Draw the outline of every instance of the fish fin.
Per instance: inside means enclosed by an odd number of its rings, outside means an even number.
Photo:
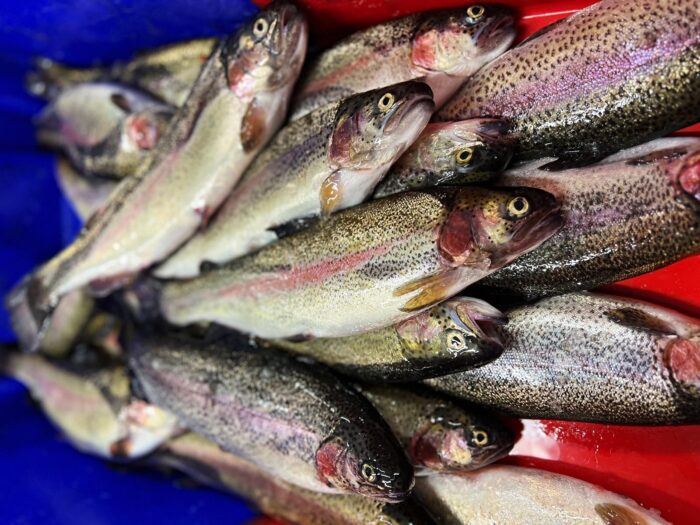
[[[576,168],[583,167],[590,165],[601,159],[604,155],[596,154],[592,152],[586,153],[578,151],[579,152],[574,152],[566,153],[560,156],[555,160],[542,165],[538,169],[545,171],[553,172]]]
[[[536,39],[548,33],[564,22],[567,18],[563,18],[552,23],[544,27],[532,34],[517,45],[516,48],[523,46]]]
[[[241,125],[240,138],[243,150],[247,153],[259,147],[262,141],[265,130],[265,125],[266,121],[265,114],[265,109],[258,103],[256,99],[253,99],[248,106]]]
[[[394,291],[394,296],[401,296],[415,291],[419,291],[419,293],[407,301],[401,309],[404,312],[411,312],[423,309],[436,304],[444,300],[449,297],[451,289],[459,275],[459,269],[455,268],[444,272],[419,279],[398,288]]]
[[[291,343],[301,343],[309,341],[313,339],[313,336],[306,334],[296,334],[296,335],[289,337],[285,338],[285,341],[287,341]]]
[[[634,511],[633,510],[618,504],[612,503],[606,503],[604,504],[596,504],[594,508],[596,512],[600,517],[605,525],[647,525],[648,522],[645,517]]]
[[[123,94],[119,93],[114,93],[110,96],[110,100],[113,104],[126,113],[132,113],[132,108],[127,98]]]
[[[137,274],[133,272],[125,272],[125,273],[103,278],[96,279],[90,282],[88,286],[91,294],[98,297],[103,297],[118,289],[123,287],[129,283]]]
[[[319,194],[321,206],[321,216],[328,216],[339,208],[342,201],[342,195],[341,174],[336,172],[332,174],[324,180],[321,186]]]
[[[314,216],[309,216],[307,217],[297,218],[280,225],[269,228],[267,229],[276,235],[278,239],[280,239],[296,233],[309,227],[318,221],[318,217]]]
[[[605,311],[605,316],[610,320],[618,324],[632,328],[642,330],[675,335],[676,331],[673,327],[665,321],[646,312],[640,309],[629,307],[622,307]]]

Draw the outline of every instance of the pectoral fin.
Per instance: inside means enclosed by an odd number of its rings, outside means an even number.
[[[322,216],[327,216],[329,215],[338,209],[342,200],[342,186],[339,172],[335,173],[325,179],[320,190],[320,203]]]
[[[266,120],[265,115],[265,109],[254,99],[249,105],[247,110],[243,118],[240,133],[240,138],[243,150],[247,153],[257,148],[261,145],[265,131]]]
[[[456,268],[437,274],[419,279],[400,287],[394,291],[394,296],[402,296],[414,292],[419,291],[419,293],[407,301],[401,309],[403,312],[411,312],[423,309],[436,304],[446,299],[451,295],[451,291],[459,276],[460,268]]]
[[[618,504],[612,503],[607,503],[605,504],[599,504],[595,505],[595,510],[605,525],[646,525],[648,522],[646,518],[630,509]]]
[[[642,330],[656,332],[664,334],[676,334],[676,330],[667,322],[644,311],[636,308],[628,307],[620,307],[622,308],[612,309],[605,312],[606,317],[615,323],[632,328]]]

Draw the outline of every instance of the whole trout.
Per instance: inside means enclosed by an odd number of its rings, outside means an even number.
[[[434,109],[430,88],[424,83],[412,81],[352,96],[341,102],[313,112],[289,124],[276,135],[269,146],[255,161],[206,229],[196,235],[156,270],[157,277],[196,277],[203,261],[223,263],[257,249],[277,239],[275,228],[296,219],[309,218],[355,205],[365,200],[396,159],[412,144],[429,120]]]
[[[557,231],[561,224],[557,201],[549,194],[540,190],[526,188],[498,190],[472,187],[466,189],[448,188],[398,194],[337,213],[307,229],[287,237],[255,253],[206,272],[191,280],[164,283],[160,297],[160,309],[167,320],[178,325],[211,321],[265,338],[285,338],[302,336],[337,337],[356,334],[400,322],[442,301],[537,246]]]
[[[519,140],[516,158],[558,157],[552,168],[591,163],[611,153],[664,135],[700,121],[700,0],[662,0],[649,4],[632,0],[603,0],[551,25],[483,68],[467,81],[436,117],[440,120],[458,120],[481,116],[505,117],[511,120],[511,132]]]
[[[307,67],[292,106],[292,119],[296,119],[314,110],[356,93],[414,79],[421,79],[429,84],[433,91],[438,108],[456,91],[466,78],[507,49],[515,38],[516,33],[512,11],[505,7],[494,5],[472,5],[455,9],[425,12],[397,19],[354,33],[321,55]]]
[[[665,425],[700,423],[700,322],[673,311],[638,301],[588,293],[573,293],[544,299],[533,305],[516,308],[508,312],[509,323],[500,328],[505,348],[503,355],[494,363],[473,370],[426,381],[429,385],[441,391],[518,417],[583,421],[617,424]]]
[[[150,401],[175,413],[185,425],[219,444],[226,450],[250,460],[274,477],[310,490],[334,493],[355,493],[386,501],[400,501],[406,498],[413,484],[413,472],[402,450],[385,424],[365,399],[320,367],[314,368],[279,353],[261,350],[238,350],[225,338],[209,343],[158,333],[152,335],[134,336],[128,347],[131,366]]]

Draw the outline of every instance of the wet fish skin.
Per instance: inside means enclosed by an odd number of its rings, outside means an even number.
[[[499,173],[506,168],[511,159],[514,147],[514,141],[507,133],[507,122],[498,119],[486,118],[477,118],[464,121],[428,124],[418,139],[398,160],[389,172],[379,183],[374,193],[375,199],[399,192],[425,188],[437,185],[479,183],[489,181],[495,173]]]
[[[197,234],[155,271],[155,275],[162,278],[180,278],[197,276],[203,261],[223,263],[256,250],[278,238],[274,228],[296,219],[324,215],[363,202],[393,163],[417,137],[432,115],[434,108],[431,90],[425,83],[412,81],[352,96],[339,103],[311,113],[289,124],[276,135],[267,149],[255,160],[234,192],[228,198],[206,229]]]
[[[506,456],[514,444],[514,435],[493,416],[473,408],[466,407],[448,398],[414,386],[362,385],[359,390],[374,406],[390,427],[406,451],[415,468],[423,467],[423,474],[429,475],[433,472],[463,472],[479,469]]]
[[[654,9],[633,0],[603,0],[557,23],[496,59],[470,78],[436,116],[438,120],[457,120],[484,115],[510,118],[512,132],[520,140],[515,158],[526,159],[549,157],[559,158],[552,168],[566,167],[590,163],[618,150],[648,141],[697,122],[700,118],[700,37],[697,29],[700,24],[700,2],[696,0],[663,0],[654,4]]]
[[[565,224],[561,230],[536,250],[489,276],[478,284],[491,296],[498,295],[530,300],[549,295],[588,289],[629,278],[661,267],[700,251],[700,139],[688,137],[675,139],[661,139],[632,150],[624,151],[600,164],[582,168],[553,172],[537,168],[542,162],[507,172],[496,179],[496,185],[537,187],[554,194],[561,203]]]
[[[195,279],[164,283],[159,297],[160,311],[169,322],[178,326],[208,320],[264,338],[277,339],[299,336],[340,337],[388,326],[406,319],[452,296],[465,287],[543,242],[561,226],[557,203],[549,193],[527,188],[499,190],[474,187],[466,189],[446,187],[429,191],[402,193],[339,212],[312,226],[249,255],[203,273]]]
[[[427,82],[433,90],[437,107],[441,106],[459,87],[465,78],[505,51],[515,38],[514,15],[508,7],[495,5],[473,5],[447,10],[433,11],[407,16],[354,33],[321,55],[307,67],[292,107],[291,119],[294,120],[314,110],[356,93],[414,79],[421,79]]]
[[[253,464],[223,450],[213,442],[197,434],[188,433],[171,440],[151,459],[155,464],[177,469],[189,475],[200,482],[244,497],[266,515],[299,525],[324,525],[328,523],[347,525],[385,524],[390,525],[429,525],[435,523],[412,498],[404,502],[391,504],[357,495],[327,494],[306,490],[284,482],[268,474]]]
[[[134,86],[158,98],[168,104],[179,107],[184,103],[204,64],[215,48],[218,42],[217,38],[202,38],[171,44],[138,54],[129,62],[116,62],[110,66],[87,68],[72,67],[46,58],[39,59],[35,64],[36,69],[29,74],[26,82],[28,90],[35,95],[53,99],[63,91],[79,83],[98,81],[114,81]]]
[[[45,294],[38,306],[48,310],[68,291],[87,285],[94,295],[104,295],[121,286],[136,273],[167,256],[203,224],[224,199],[247,165],[281,124],[291,89],[301,67],[307,40],[306,20],[292,5],[275,2],[220,46],[206,64],[187,101],[177,114],[170,129],[151,158],[149,167],[135,177],[128,178],[74,243],[42,267],[39,280]],[[259,24],[261,37],[255,35],[255,24]]]
[[[131,366],[150,401],[175,413],[185,425],[219,444],[226,450],[250,460],[270,474],[282,480],[310,490],[334,493],[357,493],[380,500],[397,502],[406,498],[413,484],[413,472],[403,452],[386,425],[367,402],[359,395],[323,369],[310,367],[287,356],[271,351],[238,349],[223,339],[209,343],[156,333],[147,335],[136,335],[128,345]]]
[[[419,478],[416,485],[417,494],[430,511],[441,517],[441,525],[528,525],[535,523],[542,525],[560,525],[564,523],[575,523],[585,525],[661,525],[669,525],[657,512],[644,509],[631,499],[606,490],[600,487],[568,476],[535,469],[506,465],[494,465],[475,472],[458,475],[438,475]]]
[[[500,329],[506,349],[496,364],[488,364],[480,368],[426,381],[428,385],[440,391],[517,417],[585,421],[616,424],[666,425],[699,423],[700,416],[700,322],[673,311],[630,299],[591,293],[573,293],[544,299],[536,303],[507,311],[509,322]]]
[[[84,223],[107,202],[110,194],[116,189],[118,182],[107,178],[87,177],[80,174],[66,159],[60,158],[56,164],[56,178],[63,195],[69,202],[78,216]]]
[[[281,339],[271,341],[263,340],[258,344],[270,345],[323,362],[338,371],[361,381],[374,383],[415,381],[481,365],[497,358],[502,352],[502,346],[492,325],[503,322],[504,318],[500,312],[483,301],[471,298],[459,297],[442,303],[395,325],[351,336],[335,338],[317,338],[301,341]]]
[[[62,432],[73,445],[83,452],[115,461],[127,461],[139,458],[151,452],[178,432],[177,422],[173,415],[131,396],[128,371],[124,365],[115,363],[96,366],[90,365],[73,365],[69,362],[54,362],[37,354],[22,354],[10,353],[0,356],[0,371],[15,378],[28,388],[33,398],[38,401],[46,415]]]

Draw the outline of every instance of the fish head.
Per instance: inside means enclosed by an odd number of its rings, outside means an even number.
[[[503,6],[488,4],[473,4],[462,8],[439,11],[426,15],[413,37],[411,56],[413,64],[426,73],[445,73],[453,76],[464,77],[472,74],[485,64],[503,53],[511,44],[516,37],[515,18],[512,10]]]
[[[674,337],[666,341],[663,351],[663,361],[666,367],[669,371],[673,382],[676,384],[693,406],[697,407],[700,400],[700,332],[688,337]]]
[[[682,159],[678,174],[678,183],[683,192],[693,199],[696,204],[700,204],[700,150],[696,150]]]
[[[469,187],[458,190],[438,236],[438,248],[448,266],[480,265],[489,270],[501,268],[517,257],[535,248],[557,232],[563,224],[560,206],[554,196],[543,190],[522,187],[502,188]]]
[[[482,300],[465,297],[460,297],[442,303],[428,310],[397,324],[395,328],[401,341],[405,358],[411,361],[425,361],[434,365],[440,362],[454,370],[476,366],[492,361],[501,355],[503,348],[500,335],[495,326],[505,323],[505,317],[501,312]]]
[[[432,410],[426,417],[424,424],[416,430],[409,442],[408,453],[415,465],[422,466],[434,471],[466,471],[481,468],[507,455],[514,445],[514,435],[494,417],[486,417],[477,411],[446,403]]]
[[[295,6],[288,2],[280,1],[271,4],[243,26],[225,43],[222,57],[230,89],[242,99],[252,98],[257,93],[277,90],[282,87],[291,85],[296,79],[303,63],[308,41],[308,26],[305,18]]]
[[[403,450],[393,437],[390,430],[380,423],[364,419],[365,425],[361,428],[342,419],[331,436],[325,440],[316,452],[316,467],[319,478],[327,485],[340,491],[359,494],[390,503],[402,501],[409,495],[414,483],[413,470]]]

